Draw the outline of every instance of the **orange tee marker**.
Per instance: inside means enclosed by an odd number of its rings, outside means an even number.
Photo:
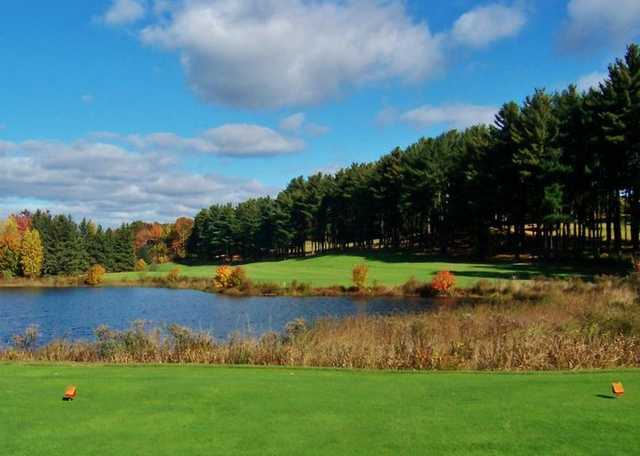
[[[615,382],[611,384],[612,389],[612,393],[617,397],[622,397],[624,394],[624,388],[621,382]]]
[[[70,387],[69,385],[65,391],[63,398],[64,401],[71,401],[76,397],[77,393],[77,389],[75,386],[71,385]]]

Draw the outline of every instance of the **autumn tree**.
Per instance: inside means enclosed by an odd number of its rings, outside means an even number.
[[[180,217],[175,222],[171,228],[168,238],[169,250],[173,257],[183,259],[186,257],[186,245],[192,231],[194,224],[193,218]]]
[[[21,236],[18,225],[14,217],[12,216],[0,223],[0,272],[11,275],[16,275],[19,273],[20,265],[20,256]]]
[[[38,231],[34,229],[27,229],[23,235],[20,251],[20,261],[23,275],[26,277],[33,278],[38,277],[41,275],[44,258],[44,251],[40,235]]]

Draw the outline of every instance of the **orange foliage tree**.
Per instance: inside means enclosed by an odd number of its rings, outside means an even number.
[[[436,293],[441,294],[446,294],[452,292],[455,287],[456,281],[454,274],[448,271],[440,271],[433,278],[431,283],[431,287]]]
[[[179,217],[176,221],[171,230],[169,235],[170,249],[171,252],[174,257],[182,258],[186,258],[186,243],[191,234],[194,224],[193,218]]]
[[[19,274],[20,264],[20,252],[22,236],[15,218],[12,216],[4,221],[0,221],[0,273],[11,276]]]

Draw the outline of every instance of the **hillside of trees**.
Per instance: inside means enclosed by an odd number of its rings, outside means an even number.
[[[133,232],[131,226],[125,225],[117,229],[104,229],[84,219],[80,224],[75,223],[70,216],[58,215],[54,216],[44,210],[33,213],[24,211],[0,223],[0,273],[6,278],[21,275],[28,277],[37,277],[41,275],[73,275],[85,272],[92,265],[100,264],[112,272],[132,270],[136,259],[133,244]]]
[[[142,265],[156,264],[186,259],[186,243],[193,225],[193,220],[188,218],[179,218],[173,223],[162,224],[137,221],[130,224],[125,224],[115,229],[102,227],[84,219],[78,224],[69,216],[53,215],[46,211],[24,211],[0,221],[0,277],[9,278],[17,276],[31,277],[63,275],[68,276],[86,273],[92,265],[100,265],[108,272],[132,271],[138,259],[143,260]]]
[[[444,254],[457,253],[485,257],[500,253],[529,254],[544,258],[596,258],[604,253],[618,254],[626,250],[640,252],[640,46],[630,45],[624,58],[610,64],[608,78],[584,94],[572,86],[556,94],[537,89],[521,103],[504,103],[491,126],[475,126],[463,131],[451,130],[435,138],[424,138],[404,150],[396,149],[372,163],[356,163],[331,175],[323,174],[294,178],[277,197],[254,198],[238,204],[216,204],[199,212],[194,220],[182,217],[168,224],[137,222],[107,230],[85,219],[79,225],[68,216],[54,216],[45,211],[24,212],[0,222],[0,272],[5,276],[71,275],[86,271],[89,266],[100,263],[109,272],[132,270],[139,258],[148,264],[187,260],[204,261],[224,261],[237,257],[247,260],[268,257],[286,257],[330,250],[386,248]]]
[[[424,138],[404,150],[396,149],[372,163],[357,163],[332,175],[319,174],[296,178],[275,198],[255,198],[237,205],[214,205],[197,213],[187,252],[202,260],[238,255],[247,258],[300,255],[311,249],[316,252],[332,249],[384,247],[449,253],[453,249],[483,257],[501,252],[534,254],[543,257],[596,257],[603,252],[621,253],[627,240],[634,252],[640,248],[640,47],[631,44],[625,57],[610,65],[608,77],[599,86],[581,94],[574,85],[557,94],[538,89],[521,103],[504,103],[492,126],[475,126],[463,131],[452,130],[434,138]]]

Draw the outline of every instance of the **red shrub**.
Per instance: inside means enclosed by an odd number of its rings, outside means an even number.
[[[456,280],[454,274],[448,271],[439,271],[432,280],[431,287],[436,293],[441,294],[446,294],[451,292],[455,288]]]

